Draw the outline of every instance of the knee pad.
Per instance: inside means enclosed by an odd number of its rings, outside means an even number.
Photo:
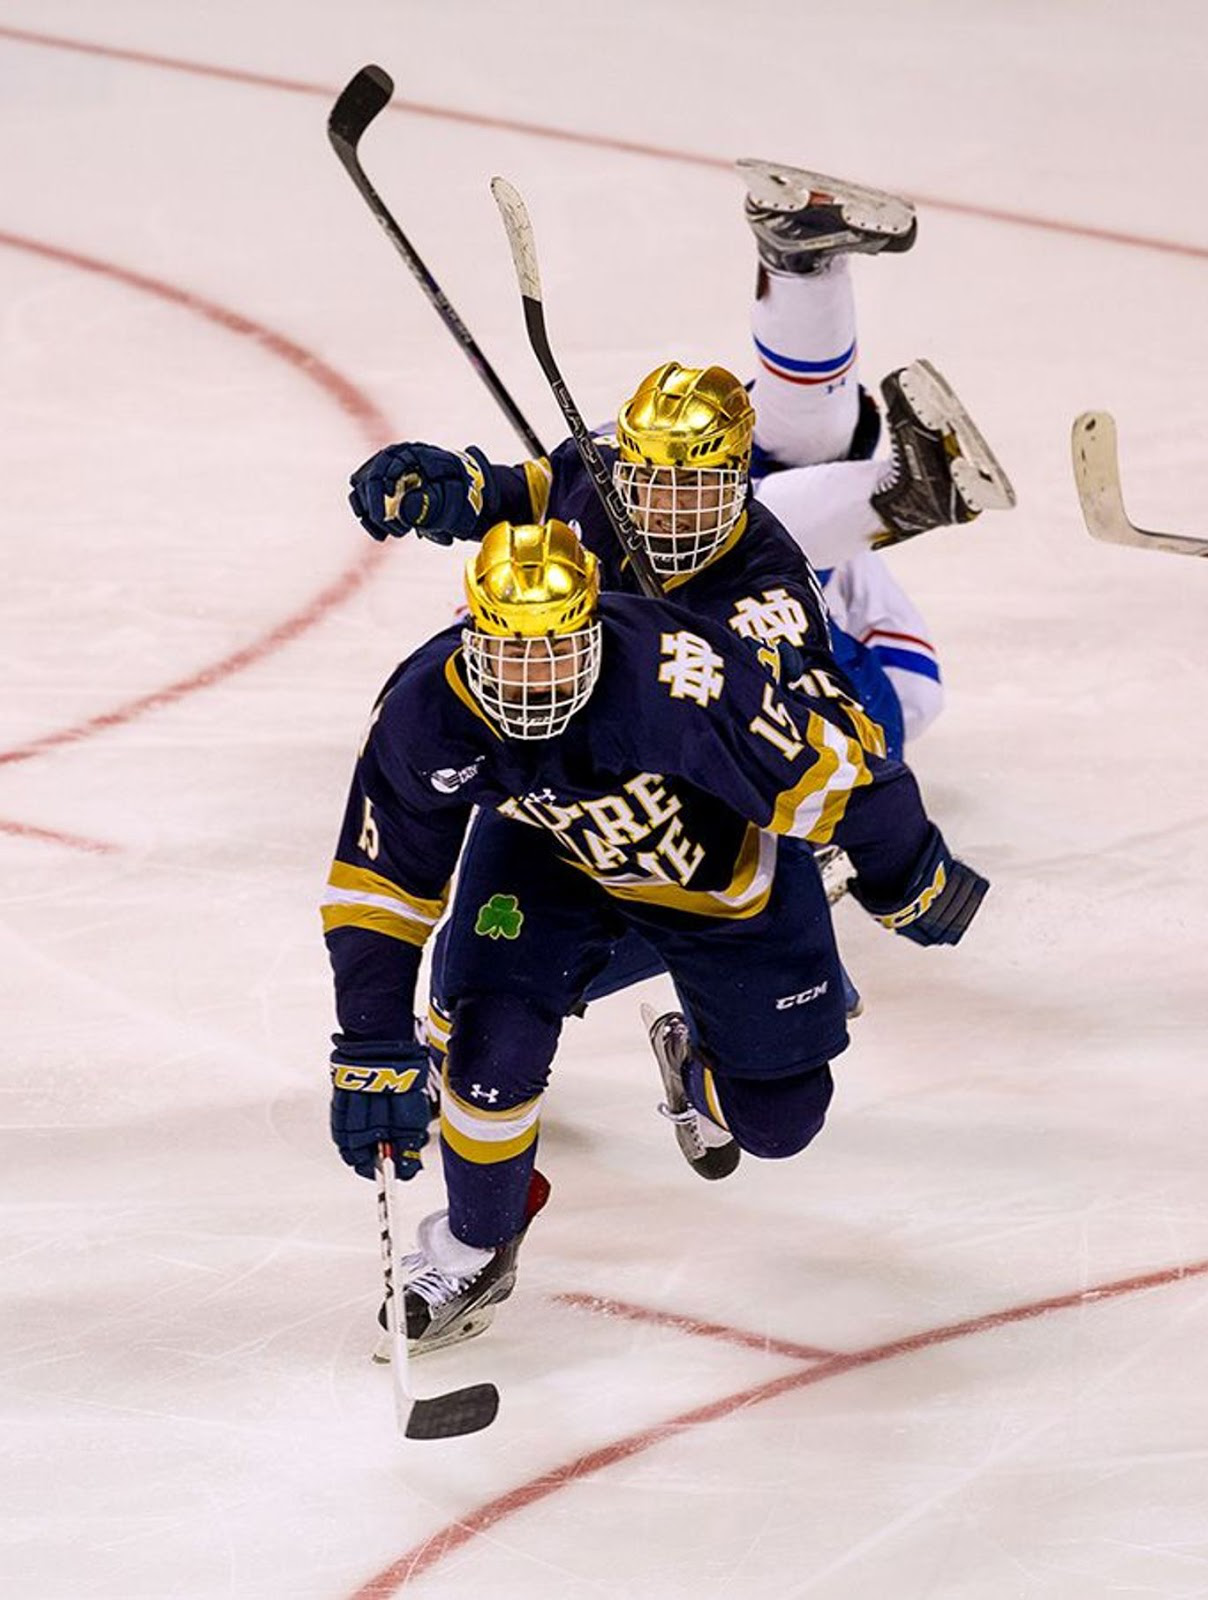
[[[463,997],[452,1008],[446,1070],[448,1083],[458,1097],[485,1110],[510,1108],[539,1095],[546,1087],[561,1028],[561,1019],[534,1007],[528,999],[504,994],[480,994]]]
[[[715,1093],[727,1125],[742,1149],[750,1154],[767,1159],[783,1159],[797,1154],[811,1142],[823,1125],[834,1087],[828,1063],[803,1073],[772,1079],[738,1078],[713,1075]]]

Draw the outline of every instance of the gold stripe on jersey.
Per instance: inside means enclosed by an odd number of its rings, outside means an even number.
[[[431,1003],[428,1009],[425,1027],[426,1043],[442,1055],[446,1055],[452,1028],[452,1021],[444,1015]]]
[[[723,889],[693,891],[653,878],[621,879],[598,875],[581,863],[573,863],[609,894],[620,899],[665,907],[701,916],[738,920],[753,917],[764,910],[771,892],[775,869],[777,845],[774,837],[751,824],[747,828],[730,883]]]
[[[886,740],[882,725],[869,716],[862,706],[857,702],[844,697],[840,704],[843,712],[851,724],[857,739],[865,752],[884,758],[887,753]]]
[[[815,844],[828,844],[835,828],[842,819],[852,790],[872,781],[859,743],[812,711],[806,726],[806,740],[818,757],[795,787],[782,793],[777,799],[770,827],[776,833],[804,838]]]
[[[502,735],[487,716],[462,679],[455,664],[462,652],[459,646],[446,660],[444,672],[448,685],[467,708],[487,726],[496,738],[502,740]]]
[[[531,1147],[538,1137],[541,1094],[516,1107],[492,1112],[487,1104],[467,1101],[451,1091],[446,1071],[441,1096],[441,1139],[461,1158],[477,1165],[492,1165],[512,1159]]]
[[[406,920],[396,912],[374,906],[328,903],[321,907],[323,929],[325,934],[347,926],[377,933],[422,948],[431,932],[431,926]]]
[[[418,947],[425,943],[443,912],[448,894],[436,899],[424,899],[410,894],[392,881],[373,871],[336,860],[333,864],[328,881],[329,893],[321,907],[324,933],[343,927],[354,927],[376,932]]]
[[[705,1066],[702,1079],[706,1105],[710,1118],[723,1128],[729,1129],[717,1097],[714,1077],[711,1069]]]
[[[552,490],[552,469],[548,458],[542,457],[524,462],[523,466],[532,513],[531,522],[538,523],[545,520]]]

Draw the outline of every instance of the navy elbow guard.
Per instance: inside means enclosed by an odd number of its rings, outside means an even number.
[[[938,831],[934,829],[931,844],[922,859],[901,902],[893,906],[876,902],[864,894],[857,881],[850,890],[859,904],[887,928],[923,946],[958,943],[969,926],[990,886],[988,880],[964,863],[952,857]]]

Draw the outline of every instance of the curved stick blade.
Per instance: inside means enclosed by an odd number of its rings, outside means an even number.
[[[494,1421],[499,1408],[499,1392],[493,1384],[485,1383],[466,1387],[434,1398],[417,1400],[412,1409],[404,1431],[407,1439],[428,1440],[455,1437],[472,1433],[487,1427]]]
[[[395,86],[389,74],[379,66],[370,64],[358,71],[341,92],[328,118],[328,137],[341,154],[354,151],[363,133],[389,102]]]
[[[526,299],[541,302],[542,294],[533,229],[525,203],[519,192],[508,180],[497,176],[491,180],[490,186],[503,220],[521,293]]]
[[[1125,509],[1120,478],[1116,426],[1112,416],[1105,412],[1084,412],[1075,419],[1071,437],[1073,472],[1084,520],[1089,533],[1096,539],[1133,548],[1151,549],[1179,555],[1208,556],[1208,539],[1142,528],[1132,522]]]

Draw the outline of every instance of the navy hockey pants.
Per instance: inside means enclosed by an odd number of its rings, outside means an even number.
[[[752,1154],[780,1158],[800,1151],[820,1129],[833,1088],[827,1063],[847,1045],[844,999],[828,906],[809,848],[782,840],[770,899],[757,915],[743,919],[706,917],[615,899],[580,871],[558,860],[547,834],[486,812],[477,819],[464,852],[439,977],[452,1020],[442,1117],[442,1149],[453,1233],[467,1244],[498,1245],[519,1231],[536,1148],[539,1109],[562,1025],[628,930],[640,934],[667,967],[693,1028],[698,1060],[688,1075],[689,1092],[698,1109],[708,1112],[704,1078],[739,1144]]]

